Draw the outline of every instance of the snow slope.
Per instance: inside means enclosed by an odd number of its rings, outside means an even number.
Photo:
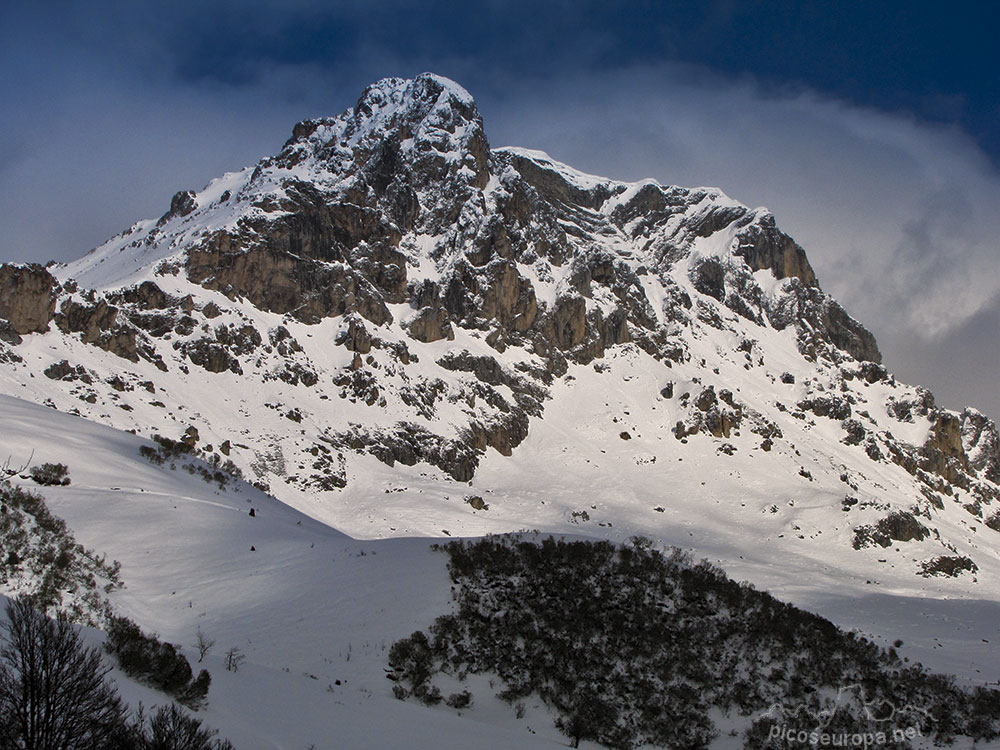
[[[532,704],[523,719],[493,697],[485,678],[472,677],[467,685],[477,698],[474,706],[462,713],[395,700],[384,674],[388,645],[448,611],[450,595],[444,554],[429,551],[430,539],[416,537],[375,540],[353,539],[239,482],[223,490],[181,470],[154,466],[138,456],[141,438],[13,398],[0,395],[0,454],[18,461],[34,451],[34,462],[59,461],[69,465],[73,484],[64,488],[24,486],[43,493],[53,512],[65,518],[80,542],[121,561],[125,588],[111,596],[115,607],[164,639],[180,644],[193,664],[197,659],[196,633],[199,628],[217,643],[202,664],[213,674],[209,706],[198,716],[242,748],[382,748],[565,747],[547,710]],[[776,591],[885,643],[901,637],[906,644],[900,652],[937,669],[957,672],[965,684],[995,683],[1000,674],[1000,661],[983,648],[982,639],[997,641],[998,604],[972,599],[928,599],[915,592],[908,595],[868,593],[860,582],[845,581],[834,596],[828,572],[816,565],[805,567],[792,555],[798,586],[787,585],[788,576],[775,571],[772,581],[787,583]],[[713,552],[733,544],[726,557],[752,549],[733,534],[692,539],[682,524],[667,541]],[[129,700],[154,705],[164,697],[115,673],[118,685]],[[231,647],[239,647],[248,658],[236,673],[225,671],[223,656]],[[724,734],[713,747],[739,746]],[[761,572],[750,560],[746,569]]]
[[[36,461],[57,460],[69,464],[73,484],[64,488],[39,488],[29,481],[22,484],[43,493],[52,511],[66,520],[79,541],[120,561],[126,587],[111,598],[117,609],[167,641],[179,643],[193,665],[197,660],[196,635],[198,627],[217,643],[202,665],[213,675],[208,707],[198,716],[241,749],[290,748],[483,747],[557,747],[560,743],[549,718],[539,723],[537,736],[527,730],[530,720],[519,722],[490,703],[461,717],[449,709],[430,709],[396,700],[384,675],[389,644],[426,625],[447,608],[450,597],[444,554],[430,552],[428,540],[416,538],[372,542],[348,537],[244,485],[223,491],[181,470],[153,466],[138,456],[140,438],[0,395],[0,454],[18,459],[34,450]],[[132,682],[116,671],[116,682],[128,699],[154,705],[165,697]],[[225,671],[223,654],[236,646],[248,657],[236,673]]]

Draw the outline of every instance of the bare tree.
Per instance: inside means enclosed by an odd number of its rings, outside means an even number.
[[[247,656],[237,647],[233,647],[225,654],[225,666],[228,671],[237,672],[240,666]]]
[[[183,710],[177,704],[161,705],[149,715],[141,702],[140,702],[119,741],[107,750],[234,750],[232,743],[224,739],[215,739],[217,731],[203,726],[201,721]]]
[[[137,750],[234,750],[232,744],[227,740],[213,739],[218,732],[202,726],[201,721],[183,711],[176,703],[169,706],[161,706],[147,719],[141,704],[132,725],[134,736],[132,743]]]
[[[215,644],[215,640],[208,637],[199,626],[197,630],[197,646],[199,654],[198,663],[201,663],[209,651]]]
[[[24,472],[31,464],[33,457],[34,451],[33,449],[28,459],[24,464],[17,468],[11,468],[10,463],[12,459],[12,455],[9,455],[0,472],[8,476],[18,475]]]
[[[0,747],[39,750],[98,750],[111,746],[124,724],[124,708],[115,688],[106,678],[109,668],[104,665],[99,649],[85,647],[76,628],[63,617],[52,620],[33,608],[29,599],[22,597],[9,603],[6,610],[8,620],[2,627],[7,639],[0,649]]]

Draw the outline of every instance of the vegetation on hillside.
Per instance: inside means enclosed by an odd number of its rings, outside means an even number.
[[[42,496],[0,479],[0,582],[9,591],[20,594],[35,609],[53,614],[70,622],[81,622],[108,630],[107,651],[115,657],[126,674],[168,694],[187,707],[196,710],[205,703],[211,680],[209,672],[203,669],[195,676],[186,657],[173,644],[162,642],[154,635],[144,633],[136,623],[115,613],[106,595],[122,585],[119,562],[107,563],[105,558],[77,543],[65,522],[51,513]],[[66,472],[56,472],[60,477],[59,485]]]
[[[960,734],[980,738],[995,737],[1000,723],[1000,692],[992,690],[963,691],[951,679],[900,659],[895,653],[743,583],[737,583],[707,562],[696,563],[678,549],[664,556],[643,539],[621,547],[605,541],[527,540],[513,535],[445,545],[454,586],[455,612],[439,617],[426,634],[420,631],[392,646],[389,659],[398,697],[414,696],[430,704],[442,698],[433,678],[438,674],[490,673],[503,679],[500,697],[514,704],[534,694],[557,712],[557,726],[575,742],[592,740],[617,749],[646,744],[694,749],[707,747],[717,732],[709,712],[715,709],[747,718],[746,748],[782,746],[777,730],[886,733],[885,747],[908,746],[893,735],[895,728],[911,729],[945,742]]]
[[[201,722],[174,704],[161,706],[149,716],[141,706],[131,717],[108,674],[110,670],[103,660],[99,649],[85,646],[78,630],[63,614],[52,620],[35,608],[31,597],[23,596],[8,603],[5,622],[0,629],[0,748],[45,750],[234,750],[228,741],[214,739],[215,732],[202,727]]]
[[[65,610],[72,620],[97,625],[109,612],[105,594],[122,586],[119,562],[107,562],[105,557],[78,544],[64,521],[52,514],[41,496],[0,479],[0,580],[8,589],[30,595],[37,606],[44,610]]]

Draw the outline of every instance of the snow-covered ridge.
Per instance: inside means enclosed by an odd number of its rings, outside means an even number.
[[[582,172],[552,158],[544,151],[511,146],[494,149],[494,153],[507,153],[516,155],[532,161],[541,167],[553,171],[569,183],[584,190],[590,190],[599,186],[614,187],[633,187],[645,184],[657,184],[652,180],[645,180],[635,183],[622,183],[598,176]]]
[[[649,187],[667,193],[678,190],[677,186],[664,186],[652,177],[630,182],[616,180],[583,172],[555,159],[544,151],[512,146],[493,148],[495,154],[511,154],[531,161],[543,169],[551,171],[571,185],[585,191],[591,191],[601,187],[606,188],[610,195],[600,208],[603,214],[611,214],[616,208],[629,204],[643,188]],[[720,189],[713,187],[696,187],[683,189],[689,192],[704,195],[703,200],[716,204],[743,208],[747,207],[728,196]],[[769,214],[768,208],[760,207],[753,210],[755,214]]]
[[[482,136],[482,124],[471,95],[455,82],[431,73],[409,80],[397,78],[384,79],[368,87],[353,108],[336,117],[311,120],[300,123],[280,156],[213,180],[202,191],[192,192],[192,210],[181,215],[140,222],[75,262],[58,267],[55,273],[62,280],[73,278],[87,288],[104,289],[146,281],[144,273],[159,263],[180,257],[178,250],[220,230],[233,230],[242,222],[280,216],[280,204],[287,199],[287,184],[304,181],[337,195],[353,193],[358,157],[370,161],[373,144],[398,136],[399,157],[403,162],[429,147],[462,170],[474,140]],[[603,188],[609,194],[601,201],[600,212],[606,216],[629,203],[646,187],[668,194],[684,193],[695,196],[701,203],[695,210],[726,207],[747,210],[717,188],[683,188],[663,186],[651,179],[628,183],[580,172],[540,151],[514,147],[492,149],[493,156],[512,155],[525,159],[583,192]],[[466,175],[478,179],[473,159]],[[755,209],[754,215],[764,215],[767,209]]]

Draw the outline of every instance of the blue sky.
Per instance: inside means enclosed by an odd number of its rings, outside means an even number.
[[[665,183],[715,185],[749,205],[766,205],[806,249],[823,285],[876,333],[890,367],[904,380],[926,384],[950,407],[971,404],[1000,417],[997,375],[1000,363],[1000,44],[1000,2],[836,2],[482,2],[204,2],[196,3],[8,2],[0,10],[0,260],[71,260],[138,219],[160,215],[177,189],[202,187],[209,179],[275,152],[300,118],[337,114],[352,104],[366,84],[389,75],[410,76],[428,70],[456,79],[476,97],[492,144],[537,147],[583,170],[621,179],[655,178]]]

